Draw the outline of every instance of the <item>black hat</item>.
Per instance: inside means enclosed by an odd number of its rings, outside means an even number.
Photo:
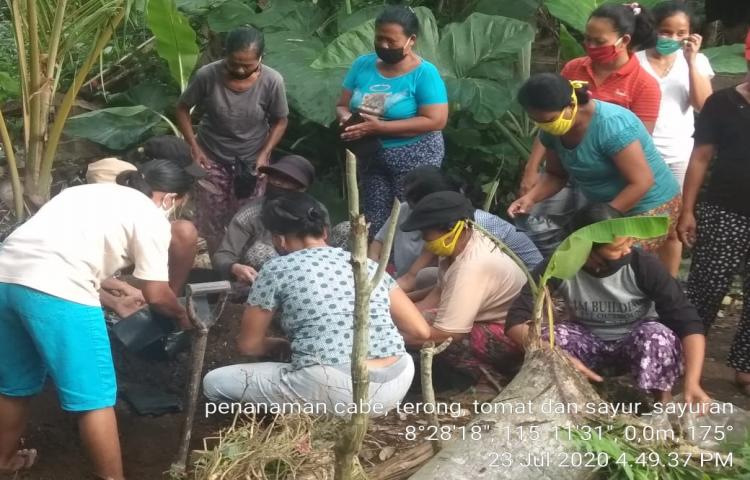
[[[421,200],[416,205],[408,217],[400,227],[402,231],[406,232],[418,230],[423,230],[452,224],[460,220],[474,218],[474,208],[470,201],[461,194],[457,192],[449,191],[442,191],[427,195]]]
[[[157,159],[163,159],[171,161],[182,167],[189,174],[197,178],[201,178],[206,176],[207,172],[193,161],[191,151],[189,145],[183,140],[175,136],[169,135],[154,136],[148,140],[138,149],[146,161]]]
[[[278,173],[286,176],[296,181],[306,188],[313,183],[315,175],[315,167],[305,158],[298,155],[286,155],[270,165],[258,167],[259,173],[269,174]]]

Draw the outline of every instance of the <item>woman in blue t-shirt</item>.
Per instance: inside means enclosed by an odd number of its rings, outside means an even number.
[[[529,213],[535,204],[558,193],[570,178],[590,202],[606,203],[628,216],[668,215],[670,219],[669,238],[676,238],[675,230],[681,202],[679,187],[673,175],[653,144],[651,137],[641,121],[631,111],[610,103],[590,99],[585,86],[572,83],[558,74],[546,73],[532,76],[521,88],[517,99],[540,129],[540,140],[547,150],[545,173],[538,183],[527,193],[512,203],[507,212],[511,217]],[[667,237],[641,243],[640,247],[650,251],[656,251]]]
[[[264,227],[271,233],[273,245],[280,255],[264,264],[250,291],[237,342],[241,354],[274,359],[267,361],[226,366],[209,372],[204,379],[204,393],[209,400],[216,402],[248,402],[272,413],[282,408],[299,409],[312,413],[346,416],[351,410],[352,393],[351,360],[355,303],[355,292],[350,253],[327,245],[326,239],[330,225],[326,209],[310,195],[300,192],[288,192],[265,203],[261,216]],[[414,366],[404,347],[404,341],[420,344],[429,337],[429,326],[414,305],[389,275],[385,274],[371,294],[369,312],[369,395],[363,407],[372,409],[365,412],[375,416],[383,414],[402,400],[412,381]],[[275,316],[286,338],[267,337]],[[377,263],[368,261],[370,276],[375,273]]]
[[[436,67],[416,54],[414,47],[419,29],[419,21],[413,11],[405,7],[390,6],[377,17],[374,43],[375,53],[364,55],[355,60],[343,83],[344,88],[337,105],[337,116],[343,128],[341,138],[346,142],[368,143],[365,139],[371,139],[379,145],[369,145],[372,158],[366,159],[363,175],[365,200],[364,211],[369,222],[371,235],[378,231],[388,218],[394,197],[402,197],[402,177],[416,167],[423,165],[441,165],[444,154],[443,138],[440,132],[446,125],[448,114],[448,100],[445,86]],[[355,151],[361,157],[368,154]]]

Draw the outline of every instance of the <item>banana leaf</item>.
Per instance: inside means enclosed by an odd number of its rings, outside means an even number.
[[[646,239],[659,237],[667,234],[669,225],[669,218],[665,216],[653,216],[651,217],[630,217],[607,220],[590,225],[574,232],[563,241],[553,254],[549,263],[540,281],[540,287],[544,286],[550,278],[568,279],[574,276],[584,265],[590,253],[594,243],[610,243],[617,237],[632,237],[638,239]]]
[[[572,35],[565,24],[560,24],[560,56],[562,61],[566,62],[575,58],[582,57],[586,55],[584,48]]]
[[[167,62],[173,78],[180,87],[181,92],[185,89],[190,76],[197,62],[199,51],[196,39],[196,34],[185,17],[178,11],[174,0],[149,0],[147,8],[147,25],[157,39],[156,48],[161,58]]]

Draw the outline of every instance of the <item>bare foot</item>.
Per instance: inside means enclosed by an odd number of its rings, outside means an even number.
[[[20,470],[28,469],[32,467],[36,461],[37,453],[36,449],[23,449],[17,451],[14,457],[5,465],[0,465],[0,473],[14,473]]]

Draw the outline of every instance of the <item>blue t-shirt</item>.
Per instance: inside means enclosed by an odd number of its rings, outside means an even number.
[[[291,342],[293,368],[297,369],[314,365],[342,365],[351,363],[354,305],[354,282],[350,258],[351,254],[339,248],[331,247],[305,249],[274,258],[265,263],[251,289],[247,303],[268,310],[274,310],[280,315],[281,327]],[[396,282],[386,273],[371,295],[370,314],[369,358],[380,358],[405,354],[404,342],[390,316],[389,294]],[[377,264],[370,260],[367,265],[371,276],[376,272]]]
[[[448,103],[446,87],[436,67],[431,63],[423,59],[417,67],[403,75],[391,78],[383,76],[377,68],[377,55],[373,53],[361,56],[354,61],[343,82],[344,88],[352,92],[350,110],[362,108],[366,113],[371,113],[387,120],[401,120],[415,117],[420,106],[425,105]],[[381,137],[384,148],[390,148],[407,145],[418,141],[421,135],[414,137]]]
[[[615,155],[634,142],[640,142],[648,164],[652,171],[654,184],[639,202],[626,214],[630,215],[639,214],[655,208],[667,202],[680,193],[679,185],[670,170],[656,149],[651,137],[642,122],[630,111],[620,106],[600,101],[595,101],[595,111],[587,130],[580,144],[572,149],[566,148],[561,142],[560,138],[544,132],[540,132],[540,140],[544,146],[556,152],[570,177],[590,201],[606,203],[614,199],[627,184],[612,159]]]

